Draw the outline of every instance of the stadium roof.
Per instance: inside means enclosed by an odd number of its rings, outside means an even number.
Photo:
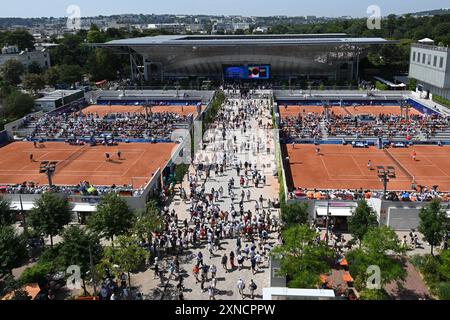
[[[333,34],[322,34],[268,35],[237,35],[233,36],[227,35],[223,36],[219,35],[201,35],[197,36],[185,35],[163,35],[159,36],[125,39],[111,41],[103,44],[95,44],[92,46],[103,47],[145,46],[159,46],[163,45],[174,46],[181,45],[198,46],[205,45],[209,46],[256,45],[342,45],[346,44],[361,45],[384,44],[396,43],[396,41],[391,41],[381,38],[361,38],[349,37],[345,34],[339,33]]]

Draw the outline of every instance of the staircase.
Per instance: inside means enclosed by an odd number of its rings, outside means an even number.
[[[323,120],[320,122],[320,126],[321,138],[324,140],[328,140],[329,137],[327,128],[326,127],[326,122],[327,121]]]

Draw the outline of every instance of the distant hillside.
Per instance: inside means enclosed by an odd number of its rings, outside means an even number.
[[[417,16],[424,16],[439,15],[450,14],[450,8],[446,8],[448,9],[438,9],[425,11],[414,13],[412,13],[412,15]]]

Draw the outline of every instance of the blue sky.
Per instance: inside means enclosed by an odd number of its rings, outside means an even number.
[[[450,7],[450,0],[270,0],[155,0],[32,0],[24,0],[20,1],[5,1],[0,11],[0,17],[35,17],[50,16],[59,17],[66,16],[66,10],[69,5],[79,5],[82,16],[107,15],[124,13],[161,14],[165,13],[178,14],[221,14],[228,15],[233,14],[250,16],[255,15],[260,16],[281,15],[298,16],[305,15],[328,16],[341,16],[348,15],[356,17],[369,16],[366,12],[369,5],[378,5],[381,9],[381,14],[385,16],[391,13],[399,14],[403,13]]]

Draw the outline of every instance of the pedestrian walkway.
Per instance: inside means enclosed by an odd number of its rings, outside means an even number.
[[[190,244],[184,252],[178,256],[184,289],[183,296],[189,300],[224,299],[251,299],[251,279],[256,285],[254,300],[262,299],[262,289],[269,286],[270,275],[269,268],[269,251],[278,241],[278,209],[273,208],[272,203],[278,199],[279,185],[275,175],[275,141],[271,128],[272,120],[270,99],[229,99],[224,105],[215,122],[211,124],[203,140],[205,147],[195,155],[195,160],[181,186],[190,197],[183,199],[182,193],[178,191],[168,209],[175,211],[178,217],[178,228],[182,228],[188,220],[189,229],[198,228],[201,234],[204,226],[207,233],[194,247]],[[179,278],[174,275],[161,283],[159,279],[154,279],[152,270],[138,275],[143,293],[158,286],[162,289],[175,288],[179,283]],[[199,281],[203,270],[202,265],[208,266],[207,275],[203,285],[194,277],[193,270],[197,263],[199,251],[202,256],[199,266]],[[240,278],[244,283],[243,296],[239,293],[238,284]],[[229,258],[232,251],[235,258],[233,269]],[[226,269],[222,266],[223,255],[227,256]],[[194,184],[195,188],[190,193],[185,190]],[[206,204],[197,195],[206,195]],[[211,274],[217,268],[214,281]],[[215,233],[220,224],[221,232]],[[254,246],[254,251],[249,249]]]

